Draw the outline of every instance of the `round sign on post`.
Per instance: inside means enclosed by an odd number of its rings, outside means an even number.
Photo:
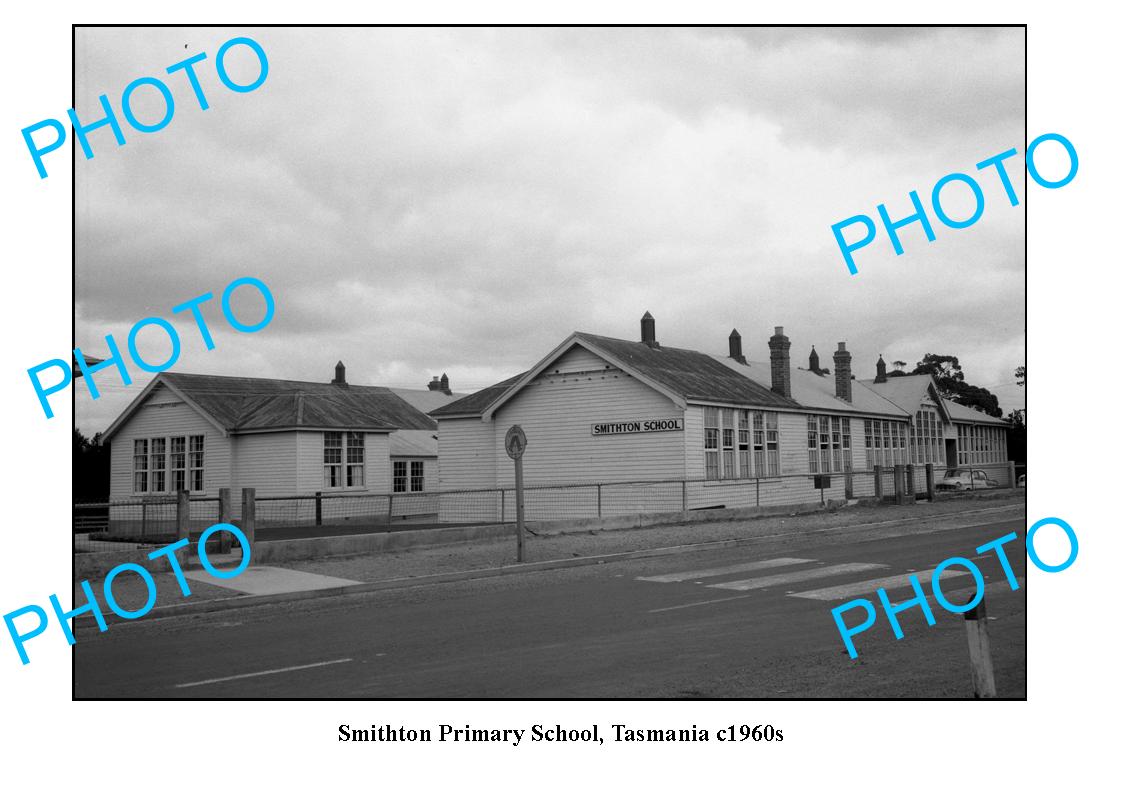
[[[520,425],[513,425],[507,432],[505,438],[505,448],[508,456],[513,460],[517,460],[522,457],[526,447],[526,435]]]

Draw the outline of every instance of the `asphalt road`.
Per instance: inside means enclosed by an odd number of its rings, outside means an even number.
[[[930,597],[936,625],[929,627],[915,606],[899,615],[905,638],[896,641],[880,608],[873,629],[854,637],[859,659],[849,659],[829,609],[861,595],[876,602],[875,587],[838,588],[932,569],[950,555],[975,559],[986,579],[986,603],[999,697],[1025,697],[1025,588],[1024,523],[1013,510],[1010,521],[958,527],[954,517],[938,530],[861,542],[838,538],[795,546],[774,540],[738,547],[560,570],[257,607],[197,616],[114,624],[106,634],[82,628],[74,650],[76,698],[638,698],[971,697],[972,689],[963,619],[945,611]],[[979,557],[974,548],[1013,530],[1020,539],[1006,548],[1023,588],[1012,592],[994,553]],[[972,578],[965,576],[943,581],[944,591],[958,604],[970,598]],[[908,585],[887,589],[895,603],[911,596]],[[930,576],[920,579],[930,594]]]

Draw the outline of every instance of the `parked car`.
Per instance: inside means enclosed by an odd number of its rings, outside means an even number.
[[[1022,474],[1017,481],[1017,486],[1020,488],[1026,488],[1026,474]]]
[[[994,488],[998,487],[998,482],[988,477],[984,470],[972,470],[968,468],[956,468],[947,470],[944,476],[936,485],[937,489],[963,491],[977,489]]]

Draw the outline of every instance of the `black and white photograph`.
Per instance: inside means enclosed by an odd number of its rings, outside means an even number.
[[[1005,536],[1026,527],[1026,190],[1065,179],[1067,138],[1042,139],[1026,176],[1027,123],[1025,26],[573,27],[111,27],[74,28],[73,603],[101,606],[74,617],[74,699],[708,699],[1026,699],[1026,550]],[[49,393],[63,366],[36,381],[46,411],[68,402]]]

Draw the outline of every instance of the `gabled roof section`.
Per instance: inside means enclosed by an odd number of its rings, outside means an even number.
[[[505,380],[447,404],[429,413],[434,417],[477,416],[482,415],[489,405],[496,400],[513,385],[526,376],[526,371]]]
[[[388,388],[394,393],[415,408],[424,413],[428,414],[448,404],[465,397],[461,394],[448,394],[439,390],[396,388]]]
[[[798,408],[796,401],[785,398],[738,372],[732,371],[710,355],[693,350],[664,347],[654,348],[640,342],[628,341],[576,332],[576,340],[588,344],[591,350],[620,365],[623,369],[646,377],[685,399],[778,408]]]
[[[791,371],[791,383],[792,397],[799,406],[808,409],[844,413],[898,417],[906,417],[907,413],[901,408],[856,380],[852,380],[852,402],[846,402],[835,395],[834,375],[821,375],[795,367]],[[712,355],[713,359],[754,381],[761,383],[771,380],[771,363],[756,362],[740,363],[730,358]]]
[[[860,383],[903,409],[911,416],[915,416],[920,409],[923,400],[928,399],[933,401],[939,408],[944,420],[949,419],[948,402],[942,399],[931,376],[927,374],[890,377],[885,381],[879,383],[872,380],[864,380]]]
[[[742,374],[732,371],[709,355],[696,351],[662,346],[655,348],[640,342],[623,340],[579,332],[575,332],[530,370],[432,412],[433,417],[474,416],[488,417],[555,361],[575,346],[580,346],[682,405],[689,401],[705,401],[766,408],[799,408],[798,404],[775,393]]]
[[[161,383],[225,433],[244,433],[284,429],[325,429],[383,431],[402,429],[436,430],[436,422],[386,387],[351,385],[343,386],[311,382],[164,372],[159,375],[109,428],[104,436],[111,437],[143,403],[145,398]]]
[[[963,423],[974,423],[1009,427],[1010,423],[1006,419],[991,416],[976,408],[963,405],[949,400],[945,404],[953,421]]]

